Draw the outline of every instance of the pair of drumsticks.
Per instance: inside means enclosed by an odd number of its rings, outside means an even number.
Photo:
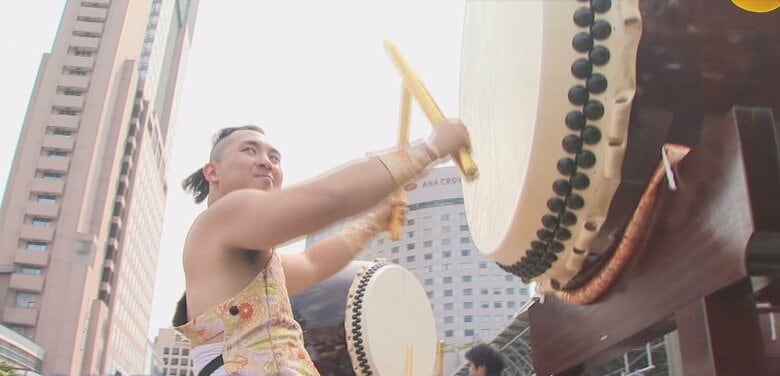
[[[401,103],[398,131],[398,145],[402,146],[409,142],[410,111],[411,97],[415,98],[431,124],[434,128],[446,120],[442,112],[430,94],[414,72],[410,68],[396,46],[391,41],[384,41],[384,48],[401,75],[402,80]],[[470,154],[470,149],[462,148],[457,155],[453,155],[454,160],[465,179],[470,182],[478,176],[478,169]],[[405,220],[404,211],[395,208],[392,213],[392,221],[390,225],[389,236],[390,240],[399,240]],[[399,189],[395,195],[401,199],[405,198],[405,193],[403,189]]]

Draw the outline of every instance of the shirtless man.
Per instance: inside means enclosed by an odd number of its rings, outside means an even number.
[[[386,198],[400,186],[419,174],[429,165],[469,145],[465,128],[458,122],[447,122],[439,125],[426,142],[360,159],[303,184],[282,189],[281,153],[273,147],[262,130],[254,126],[222,129],[215,137],[209,162],[182,184],[192,192],[197,203],[207,198],[208,208],[194,221],[185,241],[183,259],[186,282],[186,295],[179,304],[174,322],[178,330],[192,341],[193,370],[200,375],[251,374],[318,375],[304,348],[300,326],[292,318],[288,296],[299,293],[340,271],[377,233],[388,229],[391,207],[403,205],[400,201]],[[273,251],[275,247],[288,241],[319,230],[333,223],[363,213],[338,234],[326,239],[298,254],[280,256]]]

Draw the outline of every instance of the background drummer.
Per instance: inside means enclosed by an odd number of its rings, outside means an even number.
[[[225,128],[215,135],[209,162],[184,181],[183,186],[193,194],[196,203],[207,199],[208,208],[193,222],[184,244],[183,259],[187,291],[177,307],[174,324],[194,344],[191,353],[195,374],[206,374],[288,372],[283,374],[317,374],[303,346],[300,326],[292,318],[288,295],[299,293],[339,271],[377,234],[387,229],[391,207],[402,206],[403,202],[396,199],[381,201],[401,185],[418,175],[430,164],[468,145],[466,129],[458,122],[446,122],[439,125],[426,142],[397,149],[354,161],[308,182],[282,190],[281,153],[273,147],[262,130],[255,126]],[[344,227],[339,234],[318,243],[299,254],[279,256],[272,251],[276,246],[366,210],[375,205],[373,209]],[[257,282],[262,286],[256,293],[246,294]],[[235,300],[246,295],[247,301],[239,304]],[[262,294],[263,301],[252,301]]]

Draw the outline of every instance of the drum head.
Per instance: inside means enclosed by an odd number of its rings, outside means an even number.
[[[538,282],[543,291],[555,285],[561,286],[577,273],[600,226],[603,222],[620,179],[620,169],[625,149],[631,103],[635,90],[635,61],[641,27],[636,1],[612,1],[607,9],[601,9],[606,2],[556,1],[529,0],[525,1],[475,1],[466,3],[461,69],[460,117],[470,132],[474,159],[481,169],[479,178],[463,185],[467,217],[475,243],[482,252],[514,274]]]
[[[350,289],[350,302],[346,310],[345,330],[348,334],[347,342],[352,360],[353,368],[357,375],[405,375],[407,364],[407,348],[411,347],[412,358],[408,361],[412,364],[412,375],[431,375],[434,369],[436,346],[436,335],[434,317],[424,290],[414,275],[396,264],[376,264],[357,275]]]

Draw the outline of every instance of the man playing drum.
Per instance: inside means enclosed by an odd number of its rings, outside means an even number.
[[[193,194],[196,203],[207,200],[208,208],[193,222],[184,244],[183,258],[187,291],[177,307],[173,325],[192,342],[193,371],[199,375],[253,374],[258,375],[318,375],[303,345],[302,332],[291,311],[288,294],[296,294],[338,272],[377,234],[389,226],[391,207],[402,206],[403,202],[393,199],[382,200],[433,163],[468,146],[467,132],[460,122],[446,122],[439,125],[426,142],[393,150],[355,161],[305,183],[282,190],[281,154],[269,142],[263,131],[254,125],[223,129],[215,135],[209,162],[185,180],[182,185]],[[281,256],[273,252],[276,246],[367,210],[373,206],[372,210],[345,226],[337,235],[326,239],[299,254]]]

